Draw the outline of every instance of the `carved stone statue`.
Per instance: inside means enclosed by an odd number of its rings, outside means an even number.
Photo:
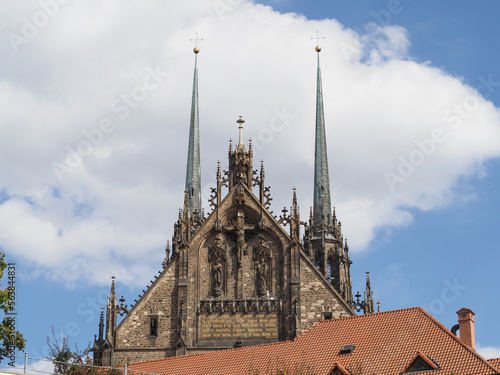
[[[245,233],[243,228],[239,227],[237,229],[237,256],[238,266],[242,266],[241,265],[245,244]]]
[[[221,296],[223,292],[222,288],[223,272],[223,267],[219,259],[217,259],[212,265],[213,288],[213,292],[215,297]]]
[[[266,259],[262,257],[258,264],[257,262],[256,268],[257,270],[257,286],[258,294],[262,296],[263,295],[267,294],[268,290],[267,279],[267,277],[269,266]]]
[[[224,287],[226,260],[226,254],[227,250],[222,240],[222,235],[218,234],[211,245],[209,245],[209,251],[210,275],[212,282],[211,291],[213,296],[218,297],[224,293]]]

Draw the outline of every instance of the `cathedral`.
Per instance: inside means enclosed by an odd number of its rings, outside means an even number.
[[[265,186],[264,164],[254,170],[252,144],[245,145],[243,139],[243,117],[238,118],[239,134],[237,145],[229,141],[229,166],[227,172],[217,165],[215,186],[211,188],[210,213],[205,216],[201,200],[201,184],[197,65],[198,47],[194,48],[195,60],[184,201],[174,228],[171,245],[167,244],[166,255],[159,272],[134,304],[127,306],[123,297],[117,299],[114,276],[107,306],[102,308],[98,334],[93,345],[94,364],[107,366],[224,349],[290,340],[321,320],[374,312],[374,302],[367,271],[365,296],[352,294],[349,248],[342,234],[341,225],[331,204],[320,63],[319,56],[321,48],[317,46],[317,76],[313,205],[307,220],[301,220],[295,189],[291,195],[291,208],[278,217],[270,212],[270,188]]]

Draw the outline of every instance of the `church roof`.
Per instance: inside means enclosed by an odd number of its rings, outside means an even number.
[[[472,349],[429,314],[420,307],[321,321],[293,340],[289,341],[257,346],[251,346],[220,351],[130,364],[129,369],[160,374],[258,374],[290,373],[315,374],[324,375],[348,373],[353,374],[412,374],[424,371],[434,374],[473,374],[477,375],[498,374],[493,362],[486,361]]]

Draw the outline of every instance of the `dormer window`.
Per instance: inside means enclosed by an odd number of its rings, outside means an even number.
[[[346,345],[342,347],[339,353],[339,355],[348,355],[353,353],[355,348],[355,346],[353,345]]]
[[[403,374],[413,374],[430,371],[438,370],[439,366],[432,360],[427,356],[419,352],[417,353],[410,363],[403,372]]]
[[[350,375],[350,372],[343,366],[341,364],[335,363],[333,367],[329,373],[329,375]]]

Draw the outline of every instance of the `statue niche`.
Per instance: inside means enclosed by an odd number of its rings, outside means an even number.
[[[270,295],[271,291],[272,269],[272,253],[271,249],[265,242],[264,238],[260,237],[257,244],[254,249],[254,260],[255,276],[256,296],[266,296]]]
[[[226,284],[227,256],[227,246],[223,242],[222,235],[218,234],[214,239],[213,244],[209,245],[209,251],[208,253],[209,257],[211,288],[211,295],[214,297],[218,297],[225,294]]]

